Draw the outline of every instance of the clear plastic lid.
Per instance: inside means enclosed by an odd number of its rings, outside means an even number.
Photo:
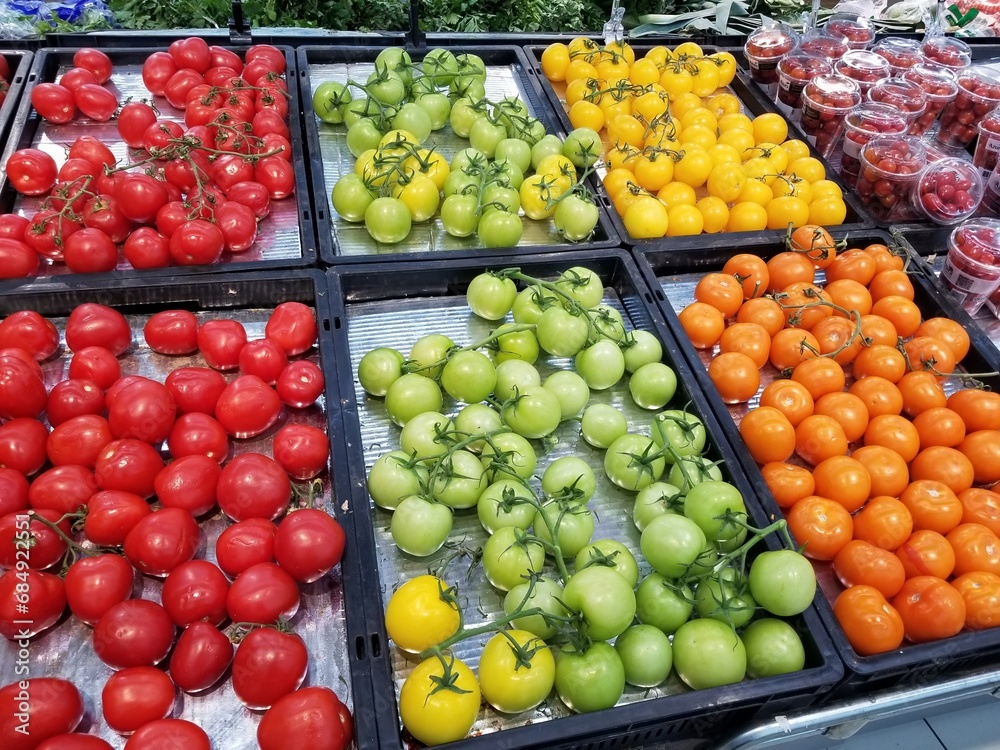
[[[986,104],[994,104],[1000,103],[1000,74],[995,74],[980,68],[963,71],[958,77],[958,84],[964,94],[970,96],[974,102]]]
[[[891,73],[888,61],[883,57],[875,53],[864,50],[850,50],[838,62],[835,69],[839,73],[858,81],[862,88],[870,87],[880,80],[889,77]]]
[[[883,57],[889,62],[891,70],[897,73],[909,68],[925,59],[921,49],[921,43],[916,40],[891,37],[880,40],[873,46],[872,51]]]
[[[908,127],[907,119],[902,113],[890,106],[884,104],[869,102],[864,102],[849,113],[846,118],[847,129],[873,135],[884,134],[905,133]]]
[[[927,162],[927,151],[922,139],[917,136],[890,134],[883,134],[872,139],[862,148],[861,157],[866,166],[875,170],[878,175],[892,181],[912,182],[916,180]]]
[[[954,97],[957,92],[958,87],[956,75],[952,70],[935,64],[925,63],[918,63],[904,72],[901,77],[905,80],[912,81],[920,85],[924,90],[929,100],[936,101],[949,100]]]
[[[851,49],[846,37],[832,34],[825,29],[812,29],[803,35],[799,45],[799,50],[809,52],[833,60],[838,60]]]
[[[764,59],[780,57],[795,48],[799,40],[799,35],[793,28],[785,24],[777,24],[772,26],[761,27],[750,33],[744,46],[745,54],[751,59]]]
[[[987,115],[978,125],[979,133],[981,137],[1000,137],[1000,108]]]
[[[972,55],[969,45],[957,38],[945,36],[932,36],[924,39],[920,49],[927,60],[951,69],[959,70],[971,65]]]
[[[874,24],[870,18],[852,13],[837,13],[830,18],[826,25],[826,29],[832,34],[845,37],[852,49],[864,49],[874,40],[875,36]]]
[[[925,110],[927,103],[927,94],[920,85],[914,82],[899,78],[889,78],[878,81],[869,91],[868,96],[869,100],[902,110],[912,117],[917,116]]]
[[[778,72],[781,77],[789,79],[794,83],[799,81],[802,85],[819,75],[832,72],[832,65],[822,57],[809,52],[795,51],[784,56],[778,64]]]
[[[850,111],[862,101],[862,95],[857,82],[852,79],[836,73],[831,73],[818,76],[808,83],[803,91],[803,97],[816,109],[844,112]]]
[[[949,225],[968,218],[976,212],[983,197],[984,185],[979,169],[969,162],[959,158],[945,158],[929,164],[921,171],[916,188],[911,195],[911,201],[914,206],[935,223]]]
[[[1000,223],[1000,219],[974,218],[966,221],[960,226],[953,230],[948,239],[949,251],[959,253],[967,261],[980,264],[1000,277]]]

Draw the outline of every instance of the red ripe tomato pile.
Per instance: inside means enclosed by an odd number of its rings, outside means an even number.
[[[1000,395],[951,376],[970,350],[970,336],[958,322],[942,317],[923,319],[902,259],[880,244],[841,251],[821,227],[803,227],[789,237],[789,250],[766,261],[750,253],[733,256],[721,272],[707,275],[696,285],[695,301],[679,313],[682,326],[696,347],[712,353],[707,372],[724,401],[732,405],[757,400],[739,422],[739,431],[794,536],[817,566],[829,565],[843,586],[833,610],[850,644],[861,655],[897,650],[904,640],[917,643],[950,637],[964,630],[1000,627]],[[779,375],[762,389],[761,372],[770,364]]]
[[[110,144],[88,135],[76,139],[60,162],[41,149],[27,148],[14,152],[6,164],[7,177],[19,194],[45,198],[34,214],[0,216],[0,278],[17,278],[35,274],[40,263],[63,263],[74,273],[108,272],[118,267],[120,252],[135,269],[214,264],[227,253],[244,253],[256,243],[258,223],[269,215],[271,201],[287,199],[294,191],[284,53],[270,45],[251,46],[243,60],[236,54],[195,37],[175,41],[166,52],[153,52],[142,66],[142,78],[149,92],[183,113],[183,121],[161,115],[149,102],[132,100],[121,106],[107,85],[113,74],[112,61],[100,50],[83,48],[74,53],[74,66],[55,83],[41,83],[32,88],[31,103],[40,117],[53,124],[66,124],[79,115],[105,122],[117,114],[117,130],[130,155],[119,163]]]
[[[304,640],[291,628],[300,606],[300,586],[321,579],[340,562],[346,536],[336,520],[312,501],[313,493],[293,488],[293,481],[312,482],[326,470],[330,446],[325,432],[296,418],[294,411],[314,404],[323,392],[323,374],[308,356],[318,337],[313,310],[299,302],[284,302],[267,317],[263,338],[250,341],[241,322],[217,317],[202,320],[186,310],[161,311],[146,319],[140,334],[119,311],[91,302],[74,308],[60,331],[52,321],[33,311],[15,312],[0,323],[0,571],[0,634],[26,648],[31,638],[59,624],[66,612],[94,630],[89,648],[114,672],[102,687],[42,676],[0,688],[0,746],[8,750],[110,749],[96,736],[71,735],[83,718],[82,688],[112,730],[128,736],[127,750],[209,749],[210,737],[194,723],[174,718],[177,689],[195,695],[231,678],[232,691],[249,710],[266,711],[257,729],[261,750],[305,747],[307,737],[324,736],[330,749],[348,747],[353,733],[351,714],[329,687],[301,688],[310,660]],[[271,456],[236,442],[272,431],[285,410],[285,421],[273,435]],[[230,522],[207,553],[202,521],[218,518],[217,510]],[[31,704],[30,738],[16,731],[18,700]],[[138,360],[168,373],[163,382],[133,373]]]

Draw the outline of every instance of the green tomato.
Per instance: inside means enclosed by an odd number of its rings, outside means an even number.
[[[713,576],[699,580],[695,595],[695,607],[700,617],[715,619],[737,629],[741,628],[751,620],[755,612],[756,604],[749,592],[746,578],[732,567],[726,567]]]
[[[574,194],[559,201],[557,205],[553,216],[554,224],[558,232],[567,240],[571,242],[577,242],[587,239],[592,235],[598,224],[600,215],[598,207],[590,200],[586,200]]]
[[[515,137],[514,134],[516,130],[515,125],[524,123],[531,116],[524,102],[515,96],[507,96],[497,103],[495,111],[501,124],[505,127],[511,137]]]
[[[502,591],[508,591],[522,583],[533,573],[540,573],[544,565],[545,553],[543,545],[518,528],[508,526],[496,529],[486,542],[483,548],[482,562],[486,576],[491,585]]]
[[[561,408],[558,400],[550,391],[540,386],[526,388],[514,402],[505,405],[502,414],[503,420],[513,431],[526,438],[536,439],[544,437],[555,431],[561,421]]]
[[[477,514],[481,524],[490,535],[500,528],[510,526],[526,531],[533,523],[536,511],[535,500],[525,486],[520,482],[508,479],[500,479],[488,486],[479,499],[477,505]]]
[[[647,436],[627,433],[615,440],[607,450],[604,461],[605,473],[614,484],[629,491],[638,491],[660,479],[665,469],[665,460],[658,456],[655,444]]]
[[[516,246],[520,240],[523,232],[523,224],[521,218],[515,213],[503,210],[496,210],[489,212],[485,212],[480,219],[477,228],[477,234],[482,245],[487,248],[511,248]]]
[[[485,404],[475,403],[466,406],[461,409],[454,420],[455,431],[470,436],[484,435],[500,429],[502,425],[499,413]],[[468,445],[467,449],[475,453],[481,453],[485,444],[485,440],[480,440]]]
[[[742,495],[738,489],[727,482],[710,480],[698,484],[690,489],[685,497],[684,508],[684,515],[694,521],[702,530],[709,541],[720,542],[727,542],[738,536],[745,528],[736,522],[725,518],[727,514],[732,514],[738,521],[747,522],[746,509]]]
[[[607,449],[619,438],[627,434],[628,426],[626,418],[620,411],[609,405],[597,403],[589,406],[585,409],[581,422],[581,432],[586,442],[595,447],[603,449]]]
[[[466,171],[472,174],[478,174],[485,173],[489,163],[485,155],[476,149],[468,147],[455,154],[450,164],[451,172]]]
[[[449,94],[454,97],[460,98],[465,97],[477,102],[486,97],[486,91],[484,83],[476,78],[459,75],[455,78],[449,86]]]
[[[616,639],[614,647],[623,662],[626,683],[639,687],[649,688],[657,686],[666,680],[672,667],[672,651],[669,639],[663,632],[653,626],[640,624],[630,627]]]
[[[556,356],[567,357],[576,355],[586,344],[589,331],[589,324],[585,315],[574,315],[559,306],[554,305],[544,310],[537,322],[536,334],[540,347],[545,351]]]
[[[476,276],[470,283],[466,293],[466,301],[469,307],[476,315],[487,320],[494,321],[502,320],[510,312],[517,294],[517,289],[515,284],[511,279],[499,276],[489,271]]]
[[[674,370],[665,364],[658,362],[644,364],[634,372],[629,379],[629,390],[634,402],[640,407],[648,409],[662,409],[673,397],[676,392],[677,380]]]
[[[400,435],[400,446],[405,455],[412,456],[425,461],[430,461],[447,452],[450,439],[443,437],[454,430],[454,424],[449,418],[439,412],[431,411],[416,415],[409,420],[403,428]]]
[[[645,577],[636,591],[636,614],[641,623],[650,624],[668,635],[672,634],[689,619],[693,611],[693,595],[691,589],[685,584],[667,579],[655,572]]]
[[[624,357],[618,345],[609,339],[603,339],[582,350],[575,356],[575,366],[577,373],[581,375],[589,387],[594,390],[605,390],[616,384],[624,374],[625,370]]]
[[[497,210],[515,214],[520,210],[520,198],[517,190],[494,183],[486,186],[482,192],[482,200],[484,213]]]
[[[490,159],[494,158],[496,149],[500,142],[506,138],[506,131],[502,125],[494,123],[485,115],[480,115],[473,124],[469,134],[469,139],[472,146],[483,153]]]
[[[670,513],[679,513],[683,512],[684,499],[678,487],[665,482],[655,482],[640,490],[636,497],[633,509],[633,522],[641,533],[655,517]]]
[[[411,97],[420,97],[428,94],[439,93],[438,89],[434,84],[432,80],[426,76],[421,75],[413,79],[410,85],[410,91]]]
[[[557,299],[553,293],[541,287],[533,286],[524,289],[517,295],[512,309],[512,313],[515,323],[522,324],[537,324],[545,309],[557,303]]]
[[[685,575],[699,556],[706,545],[706,539],[703,531],[692,521],[684,516],[668,513],[653,518],[641,533],[640,546],[643,554],[654,570],[667,578],[679,578]]]
[[[511,330],[514,326],[506,324],[496,330],[500,334],[496,340],[497,347],[492,353],[494,360],[498,365],[504,361],[516,359],[532,364],[537,360],[539,353],[539,347],[534,332],[530,330],[517,331]],[[509,333],[502,332],[509,329]]]
[[[475,100],[467,97],[463,97],[456,100],[452,105],[449,120],[451,127],[455,134],[462,138],[469,138],[475,123],[483,113],[475,105]]]
[[[594,516],[585,506],[568,503],[549,503],[537,511],[533,524],[534,533],[540,539],[558,546],[563,558],[575,557],[592,539],[594,531]],[[550,533],[550,525],[554,534]]]
[[[527,479],[533,475],[537,464],[537,458],[533,448],[528,440],[513,431],[494,435],[483,447],[481,453],[481,461],[490,482],[512,475]]]
[[[419,374],[409,373],[403,375],[394,381],[386,393],[385,402],[386,409],[392,421],[400,427],[404,426],[411,418],[424,412],[436,412],[440,411],[443,401],[441,390],[436,382]]]
[[[455,170],[450,172],[446,178],[442,191],[446,199],[453,196],[458,195],[473,197],[478,196],[480,189],[480,178],[475,174],[469,171],[463,170]]]
[[[364,221],[366,209],[376,199],[365,183],[362,177],[353,172],[347,172],[337,180],[331,195],[333,206],[339,217],[355,224]]]
[[[422,107],[414,102],[404,103],[392,120],[392,128],[406,131],[414,135],[420,143],[426,141],[433,129],[433,124],[430,116]]]
[[[532,168],[537,170],[538,166],[544,158],[557,154],[562,154],[562,149],[563,145],[558,136],[550,134],[544,136],[533,145],[531,149],[531,164]]]
[[[349,126],[346,136],[346,142],[349,150],[356,159],[366,151],[377,148],[383,135],[372,120],[367,119],[361,119]]]
[[[600,304],[604,295],[604,286],[599,276],[588,268],[580,266],[576,266],[568,269],[561,274],[555,283],[558,288],[581,304],[585,308],[593,308]]]
[[[419,557],[425,557],[438,551],[447,539],[453,525],[453,518],[451,509],[439,503],[431,502],[418,495],[411,495],[402,499],[393,514],[390,524],[390,533],[395,543],[403,552]]]
[[[590,390],[585,380],[576,373],[566,370],[557,370],[544,381],[543,386],[554,394],[560,403],[562,421],[578,416],[588,403],[590,396]]]
[[[371,98],[384,105],[394,106],[398,105],[404,100],[406,93],[406,83],[397,71],[383,68],[376,70],[370,74],[366,82],[367,86],[367,91]]]
[[[352,96],[349,90],[343,83],[331,81],[319,84],[313,94],[312,101],[313,110],[321,121],[331,124],[340,124],[344,122],[344,117],[341,109],[342,105],[352,102]]]
[[[408,358],[412,364],[410,370],[428,378],[435,379],[439,377],[442,371],[443,364],[436,364],[445,358],[448,352],[456,345],[450,338],[441,334],[428,334],[417,340],[411,348]]]
[[[498,160],[493,163],[488,171],[488,178],[503,186],[518,190],[524,181],[524,175],[517,165],[509,161],[502,161]]]
[[[632,588],[624,578],[611,568],[596,566],[586,568],[575,573],[566,584],[563,601],[570,609],[582,613],[585,620],[581,630],[594,641],[604,641],[616,637],[631,625],[635,612],[635,596]]]
[[[631,374],[645,364],[660,362],[663,355],[662,345],[657,337],[646,331],[638,329],[625,334],[623,347],[626,363],[626,369]]]
[[[343,103],[340,107],[340,111],[345,125],[349,128],[358,122],[363,119],[374,120],[380,117],[382,112],[382,107],[376,102],[365,97]]]
[[[587,545],[576,555],[574,564],[577,572],[592,566],[603,566],[614,570],[620,575],[634,588],[638,582],[639,574],[637,562],[629,549],[616,540],[602,539]]]
[[[511,589],[504,598],[504,611],[508,616],[519,610],[537,609],[546,614],[556,617],[566,617],[568,613],[562,603],[563,589],[559,584],[549,578],[537,577],[533,586],[527,582],[521,583]],[[530,632],[543,639],[549,638],[559,630],[559,623],[555,621],[548,621],[539,613],[516,618],[511,623],[514,627]]]
[[[683,410],[667,410],[656,415],[651,423],[650,435],[654,442],[659,446],[669,445],[678,456],[699,456],[703,452],[707,438],[707,433],[701,420],[695,415]],[[665,456],[668,463],[674,463],[674,456],[671,452]]]
[[[760,606],[773,615],[788,617],[801,613],[812,603],[816,590],[816,577],[811,562],[794,550],[776,550],[762,553],[752,562],[749,575],[750,591]]]
[[[562,152],[578,169],[593,165],[600,158],[602,151],[602,142],[599,134],[594,130],[587,128],[577,128],[568,135],[562,147]]]
[[[477,351],[461,351],[452,356],[444,367],[441,374],[441,384],[445,391],[455,400],[467,403],[479,403],[492,393],[497,381],[497,373],[493,363],[487,356]]]
[[[358,366],[358,379],[364,390],[370,395],[378,397],[384,397],[392,383],[402,375],[402,366],[405,360],[403,356],[395,349],[384,347],[380,347],[367,352],[362,358]]]
[[[408,207],[398,198],[381,197],[373,200],[366,209],[364,218],[366,228],[372,238],[381,243],[388,244],[395,244],[402,241],[409,235],[412,220]]]
[[[454,54],[448,50],[437,48],[429,51],[425,56],[420,66],[423,74],[431,79],[435,86],[448,86],[459,71],[459,64]]]
[[[378,507],[394,511],[404,497],[418,494],[428,477],[427,468],[420,464],[412,465],[410,456],[402,451],[391,451],[380,456],[369,471],[366,484],[369,495]]]
[[[431,470],[433,479],[431,493],[434,500],[454,509],[470,508],[475,506],[489,482],[479,458],[474,454],[465,450],[457,450],[439,460],[444,463],[443,470],[434,475],[434,469]]]
[[[744,630],[741,636],[745,646],[747,655],[747,674],[753,678],[761,678],[801,671],[805,665],[805,651],[801,639],[792,626],[785,621],[771,618],[764,618],[753,622]]]
[[[477,230],[480,220],[478,209],[478,198],[474,195],[464,195],[453,194],[445,198],[441,206],[441,219],[448,234],[455,237],[469,237]]]
[[[543,492],[550,497],[558,496],[574,503],[586,504],[593,496],[596,489],[596,479],[592,468],[582,459],[573,455],[566,455],[558,458],[551,462],[545,470],[542,477],[541,484]]]
[[[625,336],[625,330],[623,318],[620,312],[608,305],[600,304],[591,309],[591,319],[597,335],[591,334],[591,340],[595,342],[602,339],[607,339],[617,343],[622,342]]]
[[[681,489],[682,493],[688,493],[691,488],[704,481],[722,481],[723,477],[720,468],[709,458],[702,456],[685,457],[673,464],[668,475],[667,481]]]
[[[397,72],[407,85],[412,81],[412,60],[408,52],[403,47],[387,47],[382,50],[375,59],[375,69],[384,68]]]
[[[746,675],[747,656],[744,644],[729,625],[712,619],[695,619],[684,623],[675,633],[672,641],[674,665],[678,675],[692,689],[704,689],[740,682]]]
[[[519,359],[512,359],[499,364],[495,370],[497,375],[494,393],[497,399],[503,402],[513,397],[517,394],[524,393],[528,388],[540,386],[541,382],[540,374],[532,364]]]
[[[598,641],[592,643],[586,651],[579,652],[567,644],[557,654],[555,680],[556,691],[563,703],[576,713],[586,713],[613,707],[623,695],[625,683],[625,672],[619,655],[611,645]]]
[[[508,138],[501,141],[497,146],[495,153],[495,158],[497,162],[509,161],[518,167],[522,174],[526,172],[531,166],[531,147],[523,140],[516,138]]]
[[[451,110],[451,103],[446,95],[436,92],[422,94],[416,99],[415,104],[421,108],[428,116],[431,124],[431,131],[437,131],[444,127],[448,123]]]

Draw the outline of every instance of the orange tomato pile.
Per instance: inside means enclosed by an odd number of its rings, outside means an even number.
[[[922,319],[902,258],[880,243],[840,253],[822,227],[806,226],[789,235],[788,249],[766,261],[751,254],[734,255],[719,273],[708,274],[697,284],[694,301],[679,313],[681,324],[696,348],[717,351],[707,370],[724,401],[734,405],[758,396],[761,370],[769,364],[788,377],[773,380],[759,393],[759,403],[740,421],[739,432],[805,555],[817,561],[832,561],[832,569],[845,588],[834,603],[834,612],[853,648],[863,656],[897,649],[903,641],[925,642],[1000,624],[1000,462],[1000,394],[971,387],[952,373],[970,350],[969,335],[961,325],[945,317]],[[816,283],[816,270],[825,270],[825,284]]]
[[[826,179],[825,169],[802,140],[788,139],[788,123],[779,113],[768,113],[752,118],[742,112],[739,98],[725,89],[736,76],[736,61],[728,51],[705,55],[698,45],[688,41],[671,50],[658,45],[639,59],[628,45],[602,47],[592,41],[578,37],[566,45],[555,43],[546,48],[541,57],[543,72],[552,82],[566,82],[565,99],[571,124],[602,132],[609,145],[603,182],[630,236],[636,239],[795,227],[811,223],[828,226],[841,225],[847,216],[840,186]]]

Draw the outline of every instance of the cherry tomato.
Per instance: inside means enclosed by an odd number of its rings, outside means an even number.
[[[102,690],[101,705],[105,720],[112,729],[122,734],[130,734],[147,723],[167,717],[173,709],[176,689],[171,679],[161,670],[148,666],[124,668],[110,677]]]

